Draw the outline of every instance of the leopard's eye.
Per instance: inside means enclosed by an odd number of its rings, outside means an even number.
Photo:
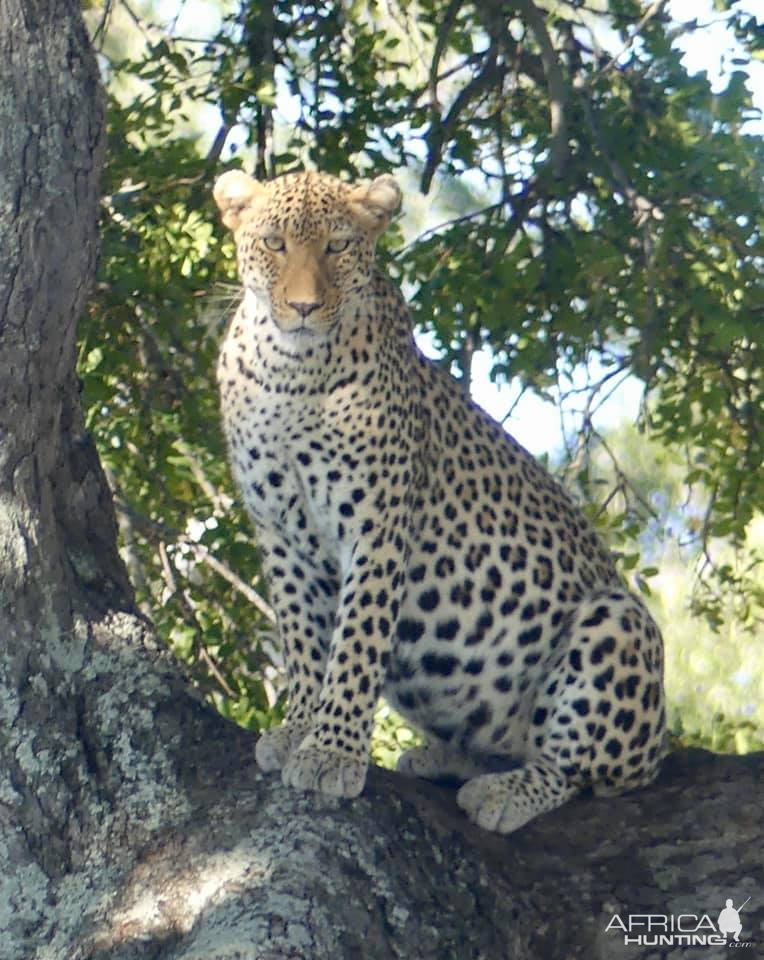
[[[284,239],[276,235],[270,235],[263,238],[263,243],[267,249],[273,252],[284,252],[285,248],[285,243]]]
[[[326,253],[331,254],[338,254],[347,250],[351,242],[349,238],[337,238],[328,240],[326,247]]]

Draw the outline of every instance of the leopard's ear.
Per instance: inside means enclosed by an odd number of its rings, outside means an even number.
[[[240,170],[231,170],[221,175],[214,184],[213,195],[217,205],[221,212],[221,219],[226,226],[233,231],[239,227],[244,211],[259,200],[264,199],[267,191],[266,187],[247,174]]]
[[[366,229],[376,235],[382,233],[387,227],[401,200],[401,191],[395,179],[390,174],[385,174],[369,182],[365,182],[354,187],[349,193],[348,202],[352,211]]]

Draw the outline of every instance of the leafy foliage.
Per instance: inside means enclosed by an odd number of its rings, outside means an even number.
[[[761,422],[764,351],[761,272],[764,146],[744,125],[755,116],[746,83],[749,60],[763,58],[761,32],[740,4],[719,2],[737,39],[737,66],[717,93],[705,74],[687,75],[677,42],[699,24],[674,24],[660,2],[646,10],[635,0],[556,4],[398,0],[363,4],[349,0],[312,3],[198,0],[186,22],[164,22],[148,0],[141,7],[115,5],[89,11],[109,85],[110,150],[105,188],[100,283],[81,327],[81,374],[93,432],[117,497],[123,546],[142,605],[201,686],[229,716],[252,726],[273,723],[282,709],[277,647],[250,528],[226,472],[213,378],[217,342],[236,295],[231,242],[219,226],[209,198],[213,177],[240,157],[261,177],[311,165],[347,177],[405,168],[410,207],[418,192],[430,194],[447,222],[411,237],[411,219],[385,240],[390,271],[410,290],[414,319],[469,382],[471,352],[485,345],[495,354],[495,378],[515,378],[529,389],[559,395],[563,377],[596,358],[603,375],[590,384],[581,435],[567,462],[625,560],[646,585],[652,571],[638,556],[641,523],[628,501],[616,515],[602,513],[613,491],[596,473],[596,436],[588,413],[616,375],[631,373],[646,385],[641,427],[678,456],[703,509],[690,533],[707,558],[695,595],[696,607],[718,625],[732,596],[742,622],[759,626],[764,598],[757,556],[740,566],[719,559],[719,544],[740,547],[764,493]],[[621,493],[630,489],[625,473],[615,474]]]

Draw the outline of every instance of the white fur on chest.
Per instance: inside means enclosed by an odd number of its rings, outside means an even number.
[[[356,534],[354,519],[343,516],[341,505],[350,501],[352,488],[364,483],[365,466],[353,455],[352,430],[339,414],[341,390],[327,393],[316,387],[317,380],[310,367],[303,381],[294,371],[284,373],[273,362],[273,355],[254,348],[256,335],[262,336],[262,328],[245,315],[233,323],[222,349],[219,370],[223,422],[230,453],[231,469],[247,508],[261,533],[275,533],[303,546],[312,536],[320,543],[321,553],[333,560],[343,572],[348,568]]]

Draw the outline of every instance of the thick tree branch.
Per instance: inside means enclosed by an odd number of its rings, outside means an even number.
[[[497,78],[503,75],[503,71],[497,69],[496,48],[492,45],[484,55],[483,68],[459,92],[445,117],[435,114],[427,137],[428,153],[421,179],[421,189],[424,194],[428,192],[437,167],[441,161],[445,146],[456,127],[459,120],[467,110],[496,82]]]
[[[514,0],[509,4],[489,0],[478,7],[490,37],[507,41],[507,12],[513,8],[517,11],[535,37],[538,45],[549,97],[550,125],[550,163],[554,176],[559,179],[564,175],[569,157],[566,111],[568,96],[567,85],[559,57],[547,28],[545,14],[530,0]],[[532,70],[532,62],[526,54],[522,59],[524,69],[533,77],[538,71]],[[507,47],[506,41],[502,46]]]
[[[435,46],[429,71],[428,86],[430,97],[430,106],[434,113],[441,111],[437,89],[440,78],[438,74],[440,63],[447,46],[450,32],[458,14],[463,5],[462,0],[451,0],[442,16],[440,26],[436,38]]]
[[[274,175],[272,151],[273,119],[272,99],[275,95],[275,38],[276,20],[273,5],[265,3],[254,8],[243,2],[241,6],[244,28],[244,40],[254,80],[255,91],[261,95],[257,105],[255,120],[256,159],[255,168],[255,176],[259,179],[266,179]]]
[[[280,785],[278,776],[257,774],[246,739],[226,744],[219,736],[206,745],[207,772],[191,795],[189,818],[181,827],[165,830],[139,868],[122,883],[108,905],[75,930],[83,956],[113,960],[259,958],[418,960],[477,957],[487,960],[651,960],[658,955],[651,942],[627,945],[612,917],[691,914],[716,918],[729,895],[738,905],[750,895],[741,940],[761,942],[764,935],[764,910],[758,882],[764,827],[760,813],[764,754],[726,758],[694,750],[673,756],[655,787],[616,799],[580,798],[508,838],[495,837],[469,825],[456,807],[453,791],[375,769],[362,796],[349,802],[294,792]],[[684,956],[682,944],[675,944],[674,956]]]
[[[557,178],[562,178],[567,166],[569,153],[566,116],[567,88],[560,62],[546,25],[545,16],[531,0],[513,0],[514,5],[535,35],[539,48],[548,88],[550,109],[550,155],[552,170]]]

